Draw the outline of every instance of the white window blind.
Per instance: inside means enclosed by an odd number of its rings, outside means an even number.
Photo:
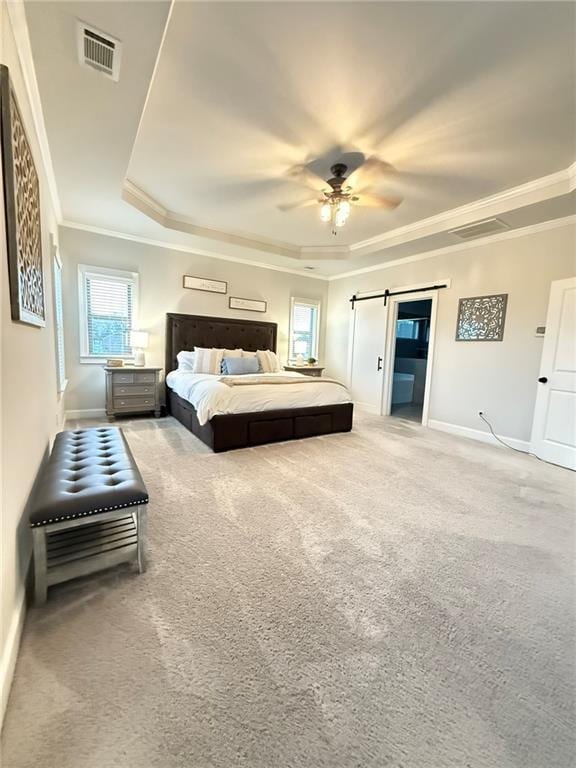
[[[292,298],[289,351],[289,357],[292,361],[300,355],[305,359],[313,357],[317,358],[318,352],[319,302],[311,300],[303,300]]]
[[[62,288],[62,264],[57,254],[55,254],[53,262],[54,284],[54,302],[56,349],[57,384],[59,393],[63,392],[66,384],[65,358],[64,335],[63,307]]]
[[[132,357],[129,334],[136,322],[137,274],[124,272],[117,270],[80,267],[81,337],[82,341],[81,356],[86,357]]]

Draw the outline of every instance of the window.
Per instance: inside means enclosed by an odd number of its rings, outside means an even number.
[[[397,330],[396,334],[397,338],[418,339],[419,335],[419,321],[410,319],[399,319],[397,322]]]
[[[430,318],[427,317],[420,318],[408,319],[406,318],[397,320],[396,331],[396,337],[399,338],[418,340],[422,342],[428,341],[429,337]]]
[[[55,322],[56,362],[57,382],[57,389],[58,393],[62,393],[66,386],[65,356],[64,337],[63,309],[62,288],[62,263],[59,256],[58,251],[54,248],[53,267],[54,314]]]
[[[292,298],[291,309],[289,343],[289,359],[294,360],[300,355],[305,359],[312,357],[317,358],[318,352],[320,302],[313,300]]]
[[[109,357],[118,357],[123,358],[132,357],[129,334],[135,324],[137,312],[138,274],[112,269],[91,267],[82,265],[79,268],[79,293],[81,358],[88,362],[92,359],[99,359]]]

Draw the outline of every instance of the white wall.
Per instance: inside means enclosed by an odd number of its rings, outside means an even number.
[[[60,250],[64,264],[64,305],[68,386],[66,393],[66,410],[70,412],[104,409],[104,375],[101,365],[81,364],[79,359],[78,286],[77,278],[78,264],[103,266],[138,272],[140,293],[138,326],[150,332],[150,345],[146,355],[147,363],[164,367],[165,316],[168,311],[214,316],[228,316],[253,320],[278,322],[278,353],[283,362],[287,358],[290,300],[291,296],[320,299],[322,329],[327,299],[328,282],[314,278],[207,257],[64,227],[60,231]],[[228,281],[228,295],[212,294],[182,288],[183,274]],[[268,313],[242,312],[228,309],[229,295],[267,300]],[[322,331],[320,341],[320,359],[324,348],[324,335]]]
[[[439,291],[436,341],[431,389],[430,419],[463,427],[482,430],[484,426],[477,416],[479,409],[487,412],[498,434],[525,441],[530,439],[534,403],[543,341],[535,335],[536,326],[545,325],[550,282],[576,274],[576,226],[569,225],[451,252],[438,256],[331,281],[329,291],[326,349],[328,373],[346,381],[350,309],[348,299],[356,292],[378,291],[450,278],[452,287]],[[458,298],[494,293],[509,293],[504,338],[502,342],[455,342]]]
[[[25,506],[39,467],[48,450],[54,433],[61,424],[61,408],[57,394],[52,299],[51,262],[49,236],[57,230],[36,134],[20,68],[6,5],[3,1],[0,5],[0,59],[9,69],[40,180],[46,312],[46,328],[37,328],[13,322],[10,315],[3,193],[0,188],[1,362],[1,462],[2,468],[1,509],[1,631],[0,638],[2,657],[0,669],[1,715],[4,711],[15,662],[24,610],[25,579],[30,561],[31,539],[25,516]]]

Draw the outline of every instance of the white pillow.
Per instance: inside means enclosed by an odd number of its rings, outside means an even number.
[[[212,348],[213,349],[195,347],[194,373],[203,373],[216,375],[220,375],[221,371],[221,364],[224,354],[224,350]]]
[[[177,354],[178,368],[182,370],[189,371],[194,371],[195,352],[187,351],[182,351]]]
[[[243,351],[240,347],[236,349],[232,350],[227,349],[219,350],[217,351],[222,351],[224,357],[229,357],[240,358],[242,355]]]
[[[272,373],[280,371],[280,364],[277,356],[274,352],[267,350],[257,350],[257,355],[259,362],[260,369],[265,373]]]
[[[245,357],[256,357],[258,353],[250,351],[242,350],[242,356]]]

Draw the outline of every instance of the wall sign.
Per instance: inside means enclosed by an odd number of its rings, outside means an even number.
[[[224,281],[219,281],[206,278],[194,277],[195,276],[183,275],[183,287],[185,288],[207,292],[223,294],[227,294],[227,283]]]
[[[267,301],[247,299],[236,297],[229,297],[229,309],[252,311],[265,313],[267,310]]]
[[[8,68],[2,65],[0,69],[0,129],[4,171],[4,193],[11,316],[13,320],[36,326],[45,326],[45,314],[39,183],[33,157],[10,80]]]
[[[502,341],[503,337],[508,294],[501,294],[477,297],[461,298],[459,302],[456,336],[456,341]]]

